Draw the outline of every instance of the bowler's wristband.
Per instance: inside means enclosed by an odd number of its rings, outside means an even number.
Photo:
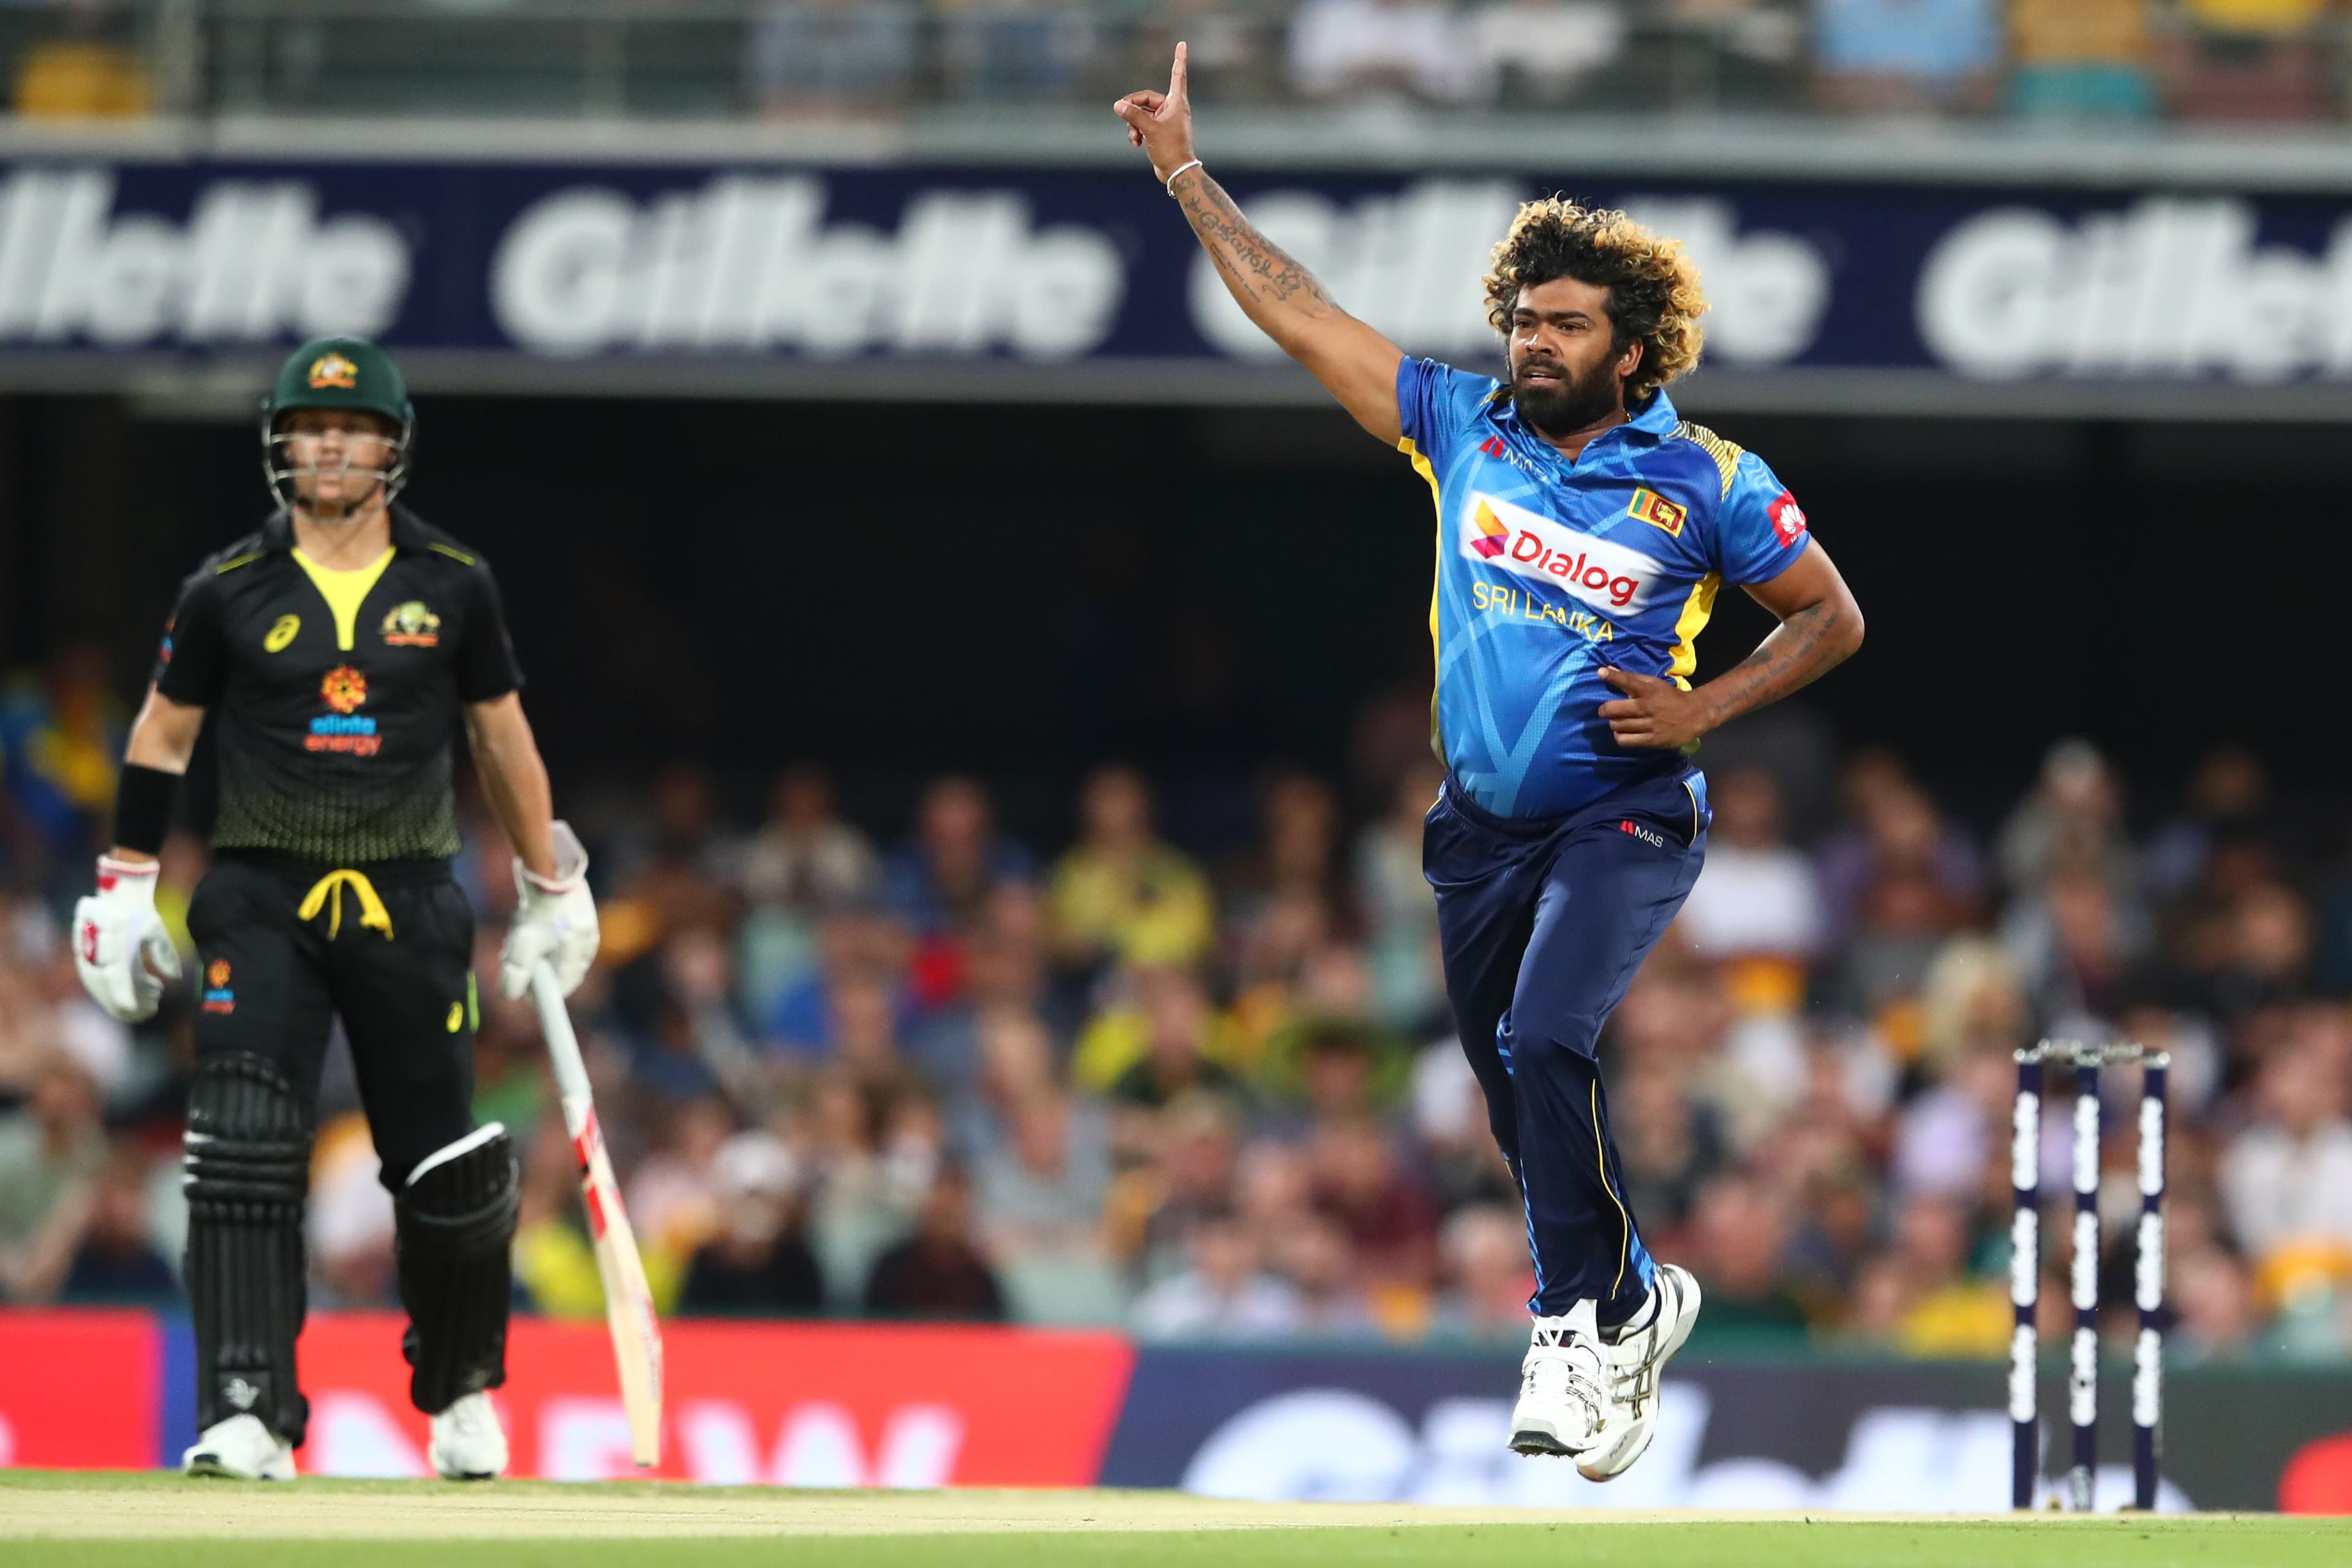
[[[152,856],[160,853],[170,828],[173,794],[180,776],[140,764],[125,763],[118,783],[114,844],[118,847]]]

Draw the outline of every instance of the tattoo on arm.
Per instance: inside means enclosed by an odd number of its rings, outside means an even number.
[[[1179,201],[1192,228],[1225,276],[1232,289],[1262,326],[1270,319],[1288,312],[1313,321],[1339,311],[1319,282],[1303,266],[1263,236],[1244,216],[1224,190],[1202,171],[1195,171]]]
[[[1742,663],[1705,688],[1716,700],[1715,726],[1778,700],[1811,683],[1848,657],[1852,648],[1843,636],[1844,609],[1833,599],[1826,599],[1791,614]]]

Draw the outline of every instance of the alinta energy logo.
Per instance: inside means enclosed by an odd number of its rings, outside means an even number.
[[[321,680],[320,696],[333,712],[311,719],[304,743],[306,751],[373,756],[381,748],[376,719],[355,712],[367,700],[368,689],[364,673],[351,666],[339,666],[328,671]]]

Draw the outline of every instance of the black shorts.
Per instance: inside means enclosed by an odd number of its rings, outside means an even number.
[[[473,1043],[479,1007],[472,971],[473,916],[465,898],[442,861],[381,862],[342,869],[249,852],[224,851],[194,891],[188,923],[197,949],[195,1049],[199,1059],[229,1053],[257,1054],[286,1071],[312,1117],[333,1017],[343,1022],[385,1185],[396,1192],[420,1160],[472,1131]]]

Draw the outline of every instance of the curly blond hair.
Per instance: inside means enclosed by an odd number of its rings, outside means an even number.
[[[1523,203],[1506,237],[1494,247],[1483,283],[1491,323],[1507,337],[1520,289],[1565,277],[1609,290],[1606,309],[1617,345],[1640,341],[1644,353],[1625,388],[1629,406],[1645,401],[1654,390],[1690,372],[1699,363],[1705,336],[1697,318],[1708,309],[1697,268],[1679,242],[1653,234],[1619,210],[1587,208],[1561,195]]]

